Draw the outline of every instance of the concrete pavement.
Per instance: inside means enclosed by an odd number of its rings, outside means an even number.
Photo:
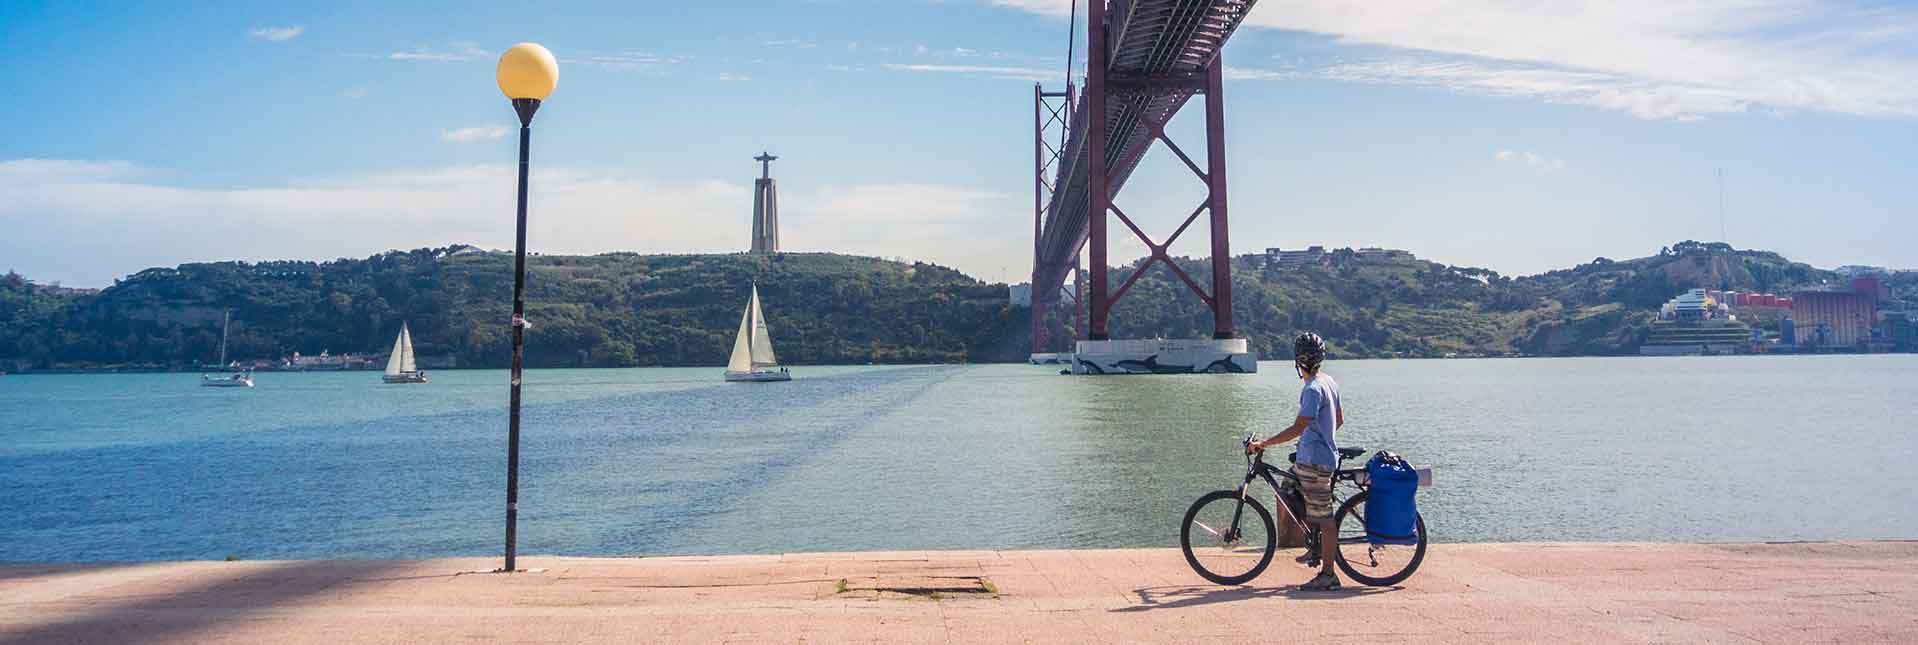
[[[641,558],[522,557],[525,574],[468,573],[498,566],[498,559],[0,565],[0,643],[99,642],[401,643],[470,641],[537,642],[1245,642],[1334,637],[1405,642],[1563,641],[1806,642],[1918,642],[1918,541],[1764,544],[1435,544],[1419,572],[1401,587],[1314,593],[1292,589],[1312,574],[1283,555],[1250,587],[1211,586],[1190,571],[1176,550],[897,552]]]

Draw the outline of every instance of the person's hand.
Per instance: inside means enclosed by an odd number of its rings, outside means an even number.
[[[1246,450],[1247,454],[1255,454],[1264,450],[1266,446],[1263,441],[1254,441],[1246,445]]]

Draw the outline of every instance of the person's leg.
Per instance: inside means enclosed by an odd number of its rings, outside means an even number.
[[[1319,547],[1321,573],[1305,585],[1305,589],[1335,589],[1341,585],[1333,568],[1336,555],[1337,529],[1333,521],[1332,506],[1333,469],[1301,464],[1294,469],[1300,474],[1300,489],[1305,501],[1307,520],[1317,526],[1320,536]]]
[[[1334,570],[1334,560],[1337,556],[1337,548],[1338,530],[1336,524],[1329,520],[1319,522],[1320,530],[1320,538],[1319,543],[1321,570],[1320,576],[1332,576],[1336,579],[1336,574]]]

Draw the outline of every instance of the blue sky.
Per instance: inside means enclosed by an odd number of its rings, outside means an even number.
[[[1020,280],[1029,269],[1031,84],[1064,82],[1067,21],[1064,0],[820,0],[812,2],[646,3],[7,3],[0,11],[0,77],[12,130],[0,142],[0,266],[40,280],[95,287],[146,267],[205,260],[360,257],[387,249],[463,243],[511,247],[513,114],[491,79],[497,54],[517,41],[541,41],[561,59],[561,83],[535,121],[532,248],[547,252],[741,251],[748,243],[752,157],[765,147],[777,154],[786,247],[932,260],[993,280]],[[1751,0],[1567,2],[1339,2],[1263,0],[1225,52],[1234,251],[1313,244],[1400,247],[1440,261],[1521,273],[1651,253],[1673,240],[1720,238],[1718,170],[1724,171],[1725,238],[1737,246],[1774,249],[1811,263],[1918,267],[1918,7],[1900,3]],[[1201,187],[1168,152],[1153,152],[1117,202],[1162,237],[1198,200]],[[1198,109],[1172,123],[1172,137],[1198,150]],[[1174,253],[1204,254],[1203,234],[1183,238]],[[1115,259],[1145,252],[1115,237]]]

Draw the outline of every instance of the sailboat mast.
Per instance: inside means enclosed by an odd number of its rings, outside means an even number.
[[[224,366],[227,364],[227,354],[228,332],[230,325],[230,309],[226,309],[223,315],[222,337],[220,346],[219,365]]]

